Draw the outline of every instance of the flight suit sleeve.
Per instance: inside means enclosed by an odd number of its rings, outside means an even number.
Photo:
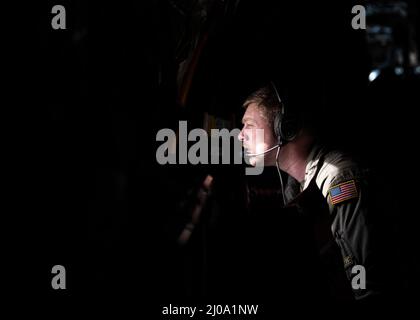
[[[341,173],[332,180],[327,195],[327,199],[333,219],[332,226],[332,231],[335,239],[340,248],[347,277],[351,282],[352,288],[356,299],[362,299],[367,297],[380,295],[384,291],[385,281],[385,272],[384,267],[381,263],[384,252],[379,239],[377,213],[377,207],[372,205],[369,187],[369,182],[366,175],[353,170],[349,170]]]

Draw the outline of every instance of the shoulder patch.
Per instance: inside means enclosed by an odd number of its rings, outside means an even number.
[[[334,205],[345,201],[353,198],[357,198],[358,197],[358,193],[356,185],[354,180],[350,180],[345,182],[344,182],[334,186],[329,189],[328,194],[330,198],[331,203]]]

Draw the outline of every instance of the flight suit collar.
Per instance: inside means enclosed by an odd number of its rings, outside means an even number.
[[[315,143],[312,148],[307,158],[307,164],[305,170],[305,175],[304,179],[301,183],[301,191],[302,191],[307,188],[312,179],[315,177],[318,171],[318,165],[322,165],[320,161],[325,152],[325,148],[323,148],[320,144],[316,143]]]

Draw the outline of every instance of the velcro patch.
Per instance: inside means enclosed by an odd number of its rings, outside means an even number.
[[[358,197],[358,193],[354,179],[343,183],[341,183],[330,188],[329,192],[331,203],[334,205],[353,198],[357,198]]]
[[[353,260],[351,256],[347,256],[343,258],[344,266],[344,268],[347,268],[353,264]]]

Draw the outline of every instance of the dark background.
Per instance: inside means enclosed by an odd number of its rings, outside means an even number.
[[[364,31],[351,29],[351,1],[342,1],[338,4],[287,3],[271,1],[208,2],[206,18],[196,22],[197,1],[131,1],[95,4],[84,1],[61,1],[67,11],[67,30],[53,30],[50,25],[53,2],[33,5],[27,11],[36,21],[18,42],[22,45],[16,74],[16,119],[17,154],[11,188],[15,205],[11,216],[17,217],[18,229],[14,253],[21,265],[28,266],[31,292],[44,295],[56,303],[78,300],[82,298],[140,303],[158,317],[160,305],[179,302],[204,301],[217,292],[211,290],[211,272],[225,276],[220,256],[207,263],[202,260],[219,256],[212,251],[239,244],[217,243],[229,238],[229,227],[240,224],[247,209],[243,197],[244,179],[241,166],[160,166],[155,159],[157,131],[162,128],[176,128],[179,120],[187,120],[194,126],[201,127],[204,111],[223,119],[236,119],[235,127],[240,127],[240,105],[250,90],[263,80],[281,74],[301,81],[304,99],[324,102],[317,113],[325,136],[333,143],[357,153],[382,172],[394,194],[394,199],[382,199],[397,202],[400,231],[396,239],[401,245],[407,299],[413,298],[419,284],[416,239],[416,178],[417,118],[419,73],[409,59],[409,52],[419,51],[418,4],[408,0],[407,16],[380,14],[368,19],[368,24],[390,25],[392,29],[390,44],[378,49]],[[210,172],[216,180],[211,208],[207,210],[198,233],[187,247],[176,246],[176,236],[188,219],[188,206],[204,176]],[[190,53],[198,33],[209,35],[199,62],[186,103],[179,102],[176,77],[179,64]],[[57,264],[65,265],[67,272],[67,291],[55,291],[50,287],[51,267]],[[401,50],[403,59],[380,59],[385,51],[395,52],[395,47]],[[383,72],[374,82],[368,82],[368,74],[379,66]],[[268,171],[260,181],[268,181],[277,173]],[[204,229],[210,235],[205,239],[199,238]],[[239,265],[232,265],[228,271],[234,274]],[[395,67],[404,68],[401,75],[395,73]]]

